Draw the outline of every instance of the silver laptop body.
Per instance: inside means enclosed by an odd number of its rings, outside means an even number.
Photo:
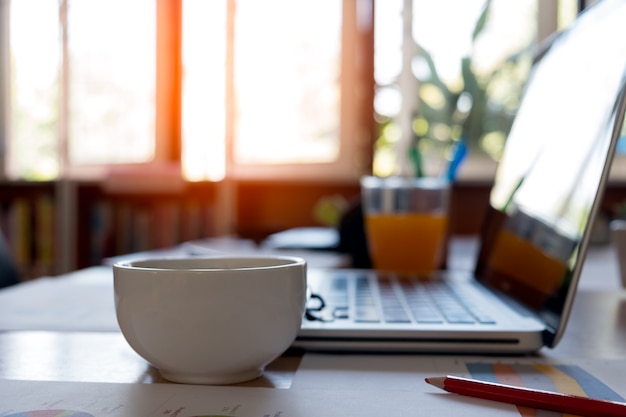
[[[625,110],[626,46],[626,1],[602,0],[581,14],[572,27],[555,38],[534,64],[525,88],[524,95],[499,164],[480,238],[480,245],[474,271],[440,271],[428,280],[402,280],[370,270],[310,270],[308,275],[310,295],[307,314],[293,347],[316,350],[488,353],[531,353],[545,346],[554,347],[563,335],[574,298],[592,228],[608,177],[617,141],[621,132]],[[450,313],[437,304],[441,303],[455,305]],[[434,313],[426,311],[434,303]]]

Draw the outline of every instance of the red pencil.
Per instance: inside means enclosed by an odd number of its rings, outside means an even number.
[[[426,382],[437,387],[449,392],[478,398],[548,410],[588,417],[626,417],[626,403],[602,400],[572,395],[487,382],[452,376],[440,377],[426,378]]]

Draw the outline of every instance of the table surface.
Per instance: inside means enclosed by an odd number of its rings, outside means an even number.
[[[0,332],[0,378],[19,380],[104,382],[131,383],[158,383],[165,382],[158,373],[133,351],[119,332],[49,331],[13,330]],[[615,265],[615,256],[611,249],[593,249],[588,257],[579,292],[574,304],[569,325],[561,342],[553,349],[544,348],[536,356],[549,359],[588,358],[618,359],[626,357],[626,292],[621,288]],[[268,366],[263,377],[240,385],[284,388],[288,388],[302,358],[300,353],[288,352]]]

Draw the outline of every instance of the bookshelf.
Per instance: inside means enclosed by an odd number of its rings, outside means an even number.
[[[110,192],[96,182],[33,182],[11,181],[0,183],[0,228],[6,236],[10,249],[24,280],[45,276],[51,276],[101,263],[104,258],[139,251],[172,246],[184,241],[213,236],[215,229],[215,186],[211,184],[189,184],[180,190],[152,191],[148,193]]]
[[[142,251],[171,247],[186,241],[215,236],[216,225],[215,202],[215,185],[208,183],[188,183],[183,189],[175,190],[140,192],[110,192],[96,183],[83,184],[78,188],[77,199],[77,210],[79,214],[77,218],[77,267],[82,268],[100,263],[104,258]]]
[[[360,196],[358,183],[271,181],[240,181],[230,184],[226,193],[222,183],[186,183],[181,187],[146,187],[122,189],[111,189],[98,182],[79,181],[61,182],[39,182],[0,181],[0,227],[5,234],[25,280],[45,275],[55,275],[101,263],[104,258],[129,253],[172,246],[182,242],[227,234],[259,242],[270,234],[291,228],[321,225],[313,209],[324,199],[342,198],[347,202],[353,202]],[[451,204],[451,233],[458,235],[478,235],[489,194],[490,183],[462,183],[454,186]],[[626,202],[626,183],[611,183],[606,191],[601,216],[606,220],[616,217],[615,207]]]
[[[55,274],[58,263],[57,230],[55,199],[55,183],[10,182],[0,185],[0,228],[6,237],[9,247],[24,279],[30,279],[38,276]]]
[[[358,184],[341,184],[243,181],[229,184],[213,183],[185,183],[181,186],[164,185],[109,187],[106,183],[83,181],[32,182],[6,181],[0,183],[0,223],[25,280],[45,275],[55,275],[101,263],[104,258],[140,251],[169,247],[189,240],[228,235],[259,241],[269,234],[294,227],[319,225],[312,208],[319,200],[332,196],[341,195],[348,199],[358,195]]]

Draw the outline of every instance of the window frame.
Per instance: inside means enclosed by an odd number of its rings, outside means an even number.
[[[154,156],[152,160],[138,163],[87,164],[83,165],[71,164],[68,157],[68,145],[69,139],[67,129],[61,128],[60,141],[65,170],[60,174],[63,179],[102,181],[107,188],[115,189],[121,184],[132,189],[144,188],[146,184],[143,177],[157,175],[170,177],[177,176],[180,171],[181,138],[181,100],[182,68],[181,54],[182,28],[182,0],[154,0],[156,8],[156,30],[155,37],[156,51],[155,74],[155,117]],[[69,116],[66,111],[60,121],[61,125],[66,124]],[[60,8],[66,8],[69,0],[60,0]],[[68,95],[68,80],[64,80],[62,87]],[[63,65],[68,65],[68,55],[64,52]],[[62,30],[67,32],[67,22],[63,21]],[[69,71],[66,67],[62,74],[67,75]],[[68,105],[65,99],[63,105]]]
[[[373,149],[378,129],[374,117],[373,103],[375,86],[374,77],[374,5],[376,0],[341,0],[343,12],[342,43],[342,63],[340,151],[336,162],[321,164],[310,163],[265,165],[253,164],[238,164],[233,157],[233,128],[232,99],[227,99],[226,136],[226,178],[231,179],[295,180],[355,181],[363,174],[371,172]],[[82,166],[70,165],[67,156],[67,97],[61,106],[60,131],[59,138],[63,164],[61,178],[104,180],[112,171],[136,174],[146,171],[181,172],[182,144],[181,136],[182,34],[182,10],[184,0],[156,0],[156,32],[157,56],[155,67],[156,75],[155,154],[153,161],[137,164],[111,164]],[[538,38],[542,39],[557,29],[559,0],[547,1],[538,1]],[[8,62],[9,46],[8,41],[10,0],[2,0],[0,4],[0,60]],[[0,178],[6,177],[6,157],[10,155],[8,122],[6,110],[0,114]],[[10,98],[8,91],[8,68],[4,64],[0,69],[0,105],[7,110]],[[483,172],[484,161],[476,161],[477,170],[470,169],[469,180],[487,179]],[[233,97],[232,74],[227,80],[227,97]],[[68,0],[60,0],[59,5],[62,22]],[[63,76],[67,77],[67,51],[63,51],[63,62]],[[62,95],[68,95],[66,78],[62,86]],[[237,0],[224,0],[233,8]]]
[[[238,163],[234,157],[235,137],[234,99],[235,95],[234,76],[234,54],[232,36],[234,36],[234,12],[236,0],[227,0],[229,5],[228,30],[226,97],[226,178],[234,180],[305,180],[350,181],[358,179],[361,175],[371,170],[371,163],[377,127],[374,121],[373,112],[374,81],[373,76],[373,43],[374,28],[373,23],[373,10],[374,0],[342,0],[341,67],[341,81],[339,153],[335,161],[327,163],[286,163],[274,164]]]
[[[369,45],[373,44],[373,0],[341,0],[343,13],[341,73],[341,121],[339,137],[340,145],[338,159],[329,163],[267,164],[247,164],[237,163],[233,155],[234,150],[234,86],[232,62],[232,38],[228,43],[226,96],[226,177],[233,180],[283,180],[287,178],[295,180],[351,181],[371,170],[372,149],[377,127],[373,118],[373,50]],[[72,179],[100,180],[111,183],[111,177],[124,177],[124,182],[147,172],[168,175],[181,172],[182,148],[182,85],[183,81],[182,42],[182,19],[184,0],[156,0],[156,80],[155,155],[153,160],[141,163],[72,165],[68,159],[68,132],[63,125],[67,123],[67,112],[62,110],[60,137],[63,165],[61,176]],[[229,8],[229,30],[232,36],[233,15],[236,0],[226,0]],[[67,0],[62,0],[59,8],[67,7]],[[62,88],[68,95],[66,79]],[[67,65],[67,57],[64,53],[63,65]],[[67,75],[68,69],[64,68],[62,72]]]

